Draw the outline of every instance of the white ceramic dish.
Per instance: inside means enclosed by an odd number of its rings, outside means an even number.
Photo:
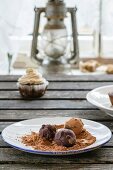
[[[109,92],[113,92],[113,85],[108,85],[110,86],[105,86],[97,88],[89,92],[86,97],[88,101],[92,104],[96,106],[108,114],[112,116],[113,116],[113,106],[111,104],[108,94]]]
[[[92,121],[84,119],[82,119],[83,123],[84,123],[85,127],[90,133],[96,137],[96,142],[93,144],[83,149],[78,150],[64,151],[57,152],[53,151],[47,151],[35,150],[31,147],[25,146],[24,143],[23,145],[19,139],[23,135],[31,133],[31,131],[33,131],[37,132],[43,123],[44,124],[61,124],[65,122],[67,120],[71,118],[67,117],[54,117],[52,118],[40,118],[27,120],[16,123],[13,124],[5,128],[2,132],[2,137],[4,141],[13,147],[19,150],[36,154],[51,155],[65,155],[76,154],[90,151],[99,147],[103,145],[110,140],[111,136],[111,131],[105,126],[99,123]]]

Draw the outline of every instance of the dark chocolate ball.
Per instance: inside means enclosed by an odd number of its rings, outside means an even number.
[[[39,131],[39,136],[47,140],[52,141],[54,139],[56,131],[56,128],[54,126],[50,125],[42,125],[42,126]]]
[[[57,145],[66,146],[64,147],[69,147],[73,146],[76,142],[76,137],[73,131],[68,129],[63,129],[65,128],[58,130],[58,132],[56,132],[54,140],[55,141]]]

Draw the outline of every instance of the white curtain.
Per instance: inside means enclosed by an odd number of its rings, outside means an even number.
[[[1,62],[3,66],[3,59],[5,63],[7,59],[6,54],[7,53],[13,53],[18,51],[19,44],[15,45],[11,44],[9,37],[9,36],[13,35],[20,36],[31,34],[33,30],[34,16],[34,7],[36,6],[38,7],[45,6],[47,0],[0,0],[0,68],[1,66]],[[77,19],[78,29],[80,29],[83,27],[87,26],[94,30],[98,31],[99,15],[99,4],[100,0],[65,0],[67,6],[71,6],[72,7],[76,5],[78,9],[77,14]],[[113,0],[102,0],[103,2],[103,23],[102,27],[103,31],[107,34],[113,33],[113,24],[111,24],[113,19]]]
[[[30,33],[32,33],[33,28],[34,16],[34,6],[44,6],[47,1],[48,0],[0,0],[0,47],[2,47],[2,49],[9,52],[12,51],[11,46],[9,43],[8,36],[9,35],[20,35],[18,36],[26,35]],[[65,0],[67,6],[75,6],[75,3],[78,9],[77,15],[78,19],[78,25],[79,29],[81,26],[87,25],[93,28],[97,29],[98,19],[98,4],[99,0]]]
[[[35,1],[33,0],[0,0],[0,74],[6,74],[8,71],[8,64],[7,53],[9,53],[13,54],[18,51],[19,45],[20,44],[11,44],[9,36],[13,35],[19,36],[26,35],[32,32],[33,26],[34,14],[33,10],[35,5]]]

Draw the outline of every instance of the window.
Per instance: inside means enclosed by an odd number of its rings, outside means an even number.
[[[89,58],[93,58],[101,60],[108,62],[113,60],[113,0],[65,0],[67,7],[74,7],[76,4],[77,10],[77,16],[78,34],[80,53],[80,57],[84,60]],[[1,56],[6,55],[7,52],[15,54],[20,53],[28,53],[26,54],[30,56],[30,50],[32,38],[31,34],[32,34],[33,27],[34,21],[34,10],[33,10],[35,6],[40,7],[45,6],[47,0],[44,1],[40,0],[33,1],[29,0],[5,0],[1,2],[0,3],[0,52]],[[67,26],[69,30],[69,21],[67,25]]]

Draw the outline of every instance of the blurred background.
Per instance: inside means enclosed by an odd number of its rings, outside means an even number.
[[[2,0],[0,2],[0,74],[20,74],[22,69],[26,68],[26,61],[29,66],[35,66],[34,62],[31,65],[30,57],[32,37],[34,21],[34,7],[45,7],[47,0],[6,0],[2,1]],[[101,58],[104,61],[108,63],[113,61],[113,4],[113,0],[65,0],[66,6],[71,7],[77,6],[77,26],[78,30],[79,50],[79,55],[81,60],[90,59],[97,59]],[[65,20],[65,22],[68,32],[70,32],[70,15]],[[46,22],[44,17],[41,19],[40,30],[42,30],[45,22]]]

